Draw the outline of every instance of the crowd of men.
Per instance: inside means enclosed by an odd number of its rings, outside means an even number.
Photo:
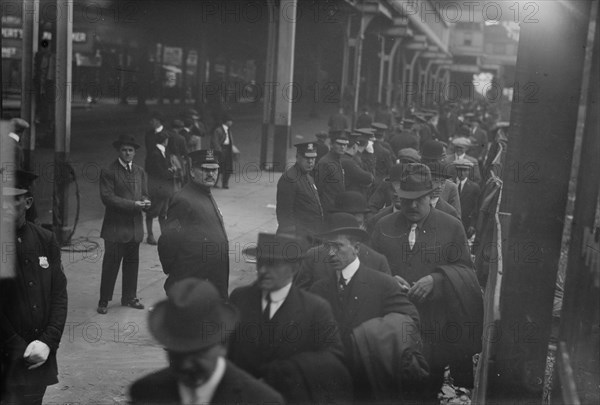
[[[149,312],[148,326],[155,339],[165,347],[170,366],[137,381],[130,388],[131,403],[392,403],[405,400],[434,404],[445,380],[468,389],[473,388],[473,356],[481,350],[483,314],[482,290],[474,269],[472,241],[477,235],[481,190],[497,170],[499,152],[483,128],[491,128],[493,117],[479,106],[457,104],[435,110],[413,111],[398,120],[386,106],[372,114],[364,108],[353,131],[342,110],[330,118],[328,132],[318,132],[314,141],[296,144],[296,161],[277,181],[276,234],[259,233],[256,245],[243,253],[256,263],[257,281],[229,292],[229,245],[223,219],[211,192],[220,178],[222,187],[227,190],[235,148],[231,130],[233,119],[225,114],[219,125],[207,132],[195,110],[188,110],[167,129],[161,114],[153,113],[145,139],[146,156],[145,169],[132,162],[140,146],[133,136],[123,135],[114,141],[115,160],[100,173],[100,195],[106,208],[101,235],[105,242],[98,313],[107,314],[120,266],[123,274],[121,305],[143,310],[144,306],[136,295],[140,244],[143,240],[145,216],[147,243],[156,245],[166,279],[164,286],[166,297]],[[47,386],[57,382],[56,352],[66,317],[66,281],[53,235],[24,218],[33,201],[31,188],[35,175],[18,168],[14,187],[3,187],[3,210],[9,209],[19,243],[28,245],[17,249],[17,278],[2,284],[2,301],[12,297],[10,311],[1,306],[3,401],[40,404]],[[160,238],[153,237],[153,219],[158,218]],[[30,266],[51,271],[36,272]]]

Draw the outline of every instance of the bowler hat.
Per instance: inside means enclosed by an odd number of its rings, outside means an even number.
[[[132,135],[122,134],[121,134],[117,140],[112,143],[113,147],[118,150],[122,147],[120,146],[127,145],[132,146],[136,149],[140,148],[140,145],[136,142],[134,137]]]
[[[349,235],[357,237],[362,241],[366,240],[368,236],[367,232],[360,228],[359,224],[356,218],[351,214],[343,212],[337,212],[328,216],[327,221],[327,231],[318,235],[319,239],[323,239],[339,235]]]
[[[13,182],[10,186],[3,186],[2,191],[3,196],[17,196],[25,194],[31,191],[31,187],[34,180],[38,178],[38,177],[35,173],[18,169],[20,170],[16,170]],[[1,176],[4,178],[5,177],[9,178],[9,176]]]
[[[191,161],[191,165],[194,167],[199,167],[202,165],[212,165],[218,168],[219,162],[220,152],[210,149],[205,150],[198,150],[190,152],[188,155]]]
[[[209,282],[195,278],[186,278],[175,283],[168,289],[168,298],[156,304],[149,314],[148,321],[149,330],[157,341],[167,349],[174,352],[192,352],[207,348],[219,343],[223,343],[228,335],[233,329],[237,320],[237,313],[234,308],[224,303],[215,287]]]
[[[281,261],[294,263],[303,259],[305,248],[299,239],[293,235],[287,234],[281,234],[259,233],[256,245],[244,249],[243,254],[254,258],[259,262],[266,262]]]
[[[429,162],[425,163],[430,170],[431,175],[433,179],[446,179],[454,177],[452,173],[453,169],[451,166],[444,162],[438,161],[433,162]]]
[[[444,150],[444,146],[441,142],[434,140],[429,140],[424,143],[422,147],[421,156],[422,160],[440,160],[445,158],[446,154]]]
[[[400,180],[400,186],[397,193],[400,198],[411,199],[416,199],[426,195],[432,192],[433,188],[430,170],[426,165],[417,163],[412,163],[405,165]]]
[[[334,202],[334,207],[328,212],[333,213],[342,212],[354,214],[357,213],[366,213],[370,212],[367,202],[366,198],[360,193],[355,191],[346,191],[336,195]]]

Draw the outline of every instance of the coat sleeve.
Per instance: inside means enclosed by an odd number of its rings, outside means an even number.
[[[101,171],[99,187],[100,185],[100,190],[101,200],[105,206],[122,211],[133,212],[141,211],[141,208],[137,208],[134,200],[129,199],[116,195],[115,190],[116,172],[104,170]],[[142,195],[148,196],[146,180],[144,171],[142,178]]]
[[[216,151],[221,152],[222,148],[221,147],[221,141],[223,130],[221,126],[220,126],[214,129],[211,139],[211,148]]]
[[[49,241],[49,259],[51,263],[52,275],[51,279],[50,310],[50,317],[45,329],[39,339],[41,341],[47,344],[55,352],[58,348],[66,320],[68,299],[67,294],[67,281],[62,268],[60,249],[54,235]]]
[[[364,170],[355,162],[348,159],[342,159],[342,166],[345,172],[345,178],[354,182],[360,186],[368,186],[372,184],[373,180],[373,176],[368,171]]]
[[[458,193],[458,188],[456,187],[450,187],[449,189],[448,200],[447,202],[456,209],[457,213],[459,217],[460,218],[462,211],[462,209],[460,201],[460,197]]]
[[[293,233],[296,231],[294,217],[294,204],[296,197],[296,188],[294,182],[299,181],[299,179],[291,179],[287,177],[285,172],[280,179],[277,186],[276,203],[276,215],[279,226],[279,231]]]

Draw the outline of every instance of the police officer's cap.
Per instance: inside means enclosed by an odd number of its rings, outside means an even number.
[[[199,150],[193,151],[187,155],[190,158],[192,167],[197,167],[211,168],[215,169],[219,168],[219,160],[220,152],[210,149],[206,150]]]
[[[14,183],[11,187],[9,181],[3,184],[2,192],[3,196],[17,196],[21,195],[26,194],[31,191],[31,188],[34,181],[38,177],[35,173],[23,170],[17,170],[13,179]],[[5,177],[9,178],[12,176],[7,176]]]
[[[298,143],[293,146],[295,146],[297,150],[297,154],[307,158],[312,158],[317,157],[316,144],[315,142],[304,142],[302,143]]]

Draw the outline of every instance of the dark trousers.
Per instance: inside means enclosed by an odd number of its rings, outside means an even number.
[[[41,405],[47,387],[43,385],[41,386],[20,386],[8,387],[5,392],[0,395],[2,395],[0,405]]]
[[[122,302],[125,302],[136,297],[139,262],[139,242],[119,243],[105,240],[105,251],[102,266],[102,271],[100,293],[100,301],[108,301],[112,300],[115,283],[122,262],[123,263],[122,290]]]
[[[222,145],[221,156],[219,166],[220,164],[220,170],[222,181],[222,187],[228,186],[229,179],[233,171],[233,155],[232,144],[228,145]]]

